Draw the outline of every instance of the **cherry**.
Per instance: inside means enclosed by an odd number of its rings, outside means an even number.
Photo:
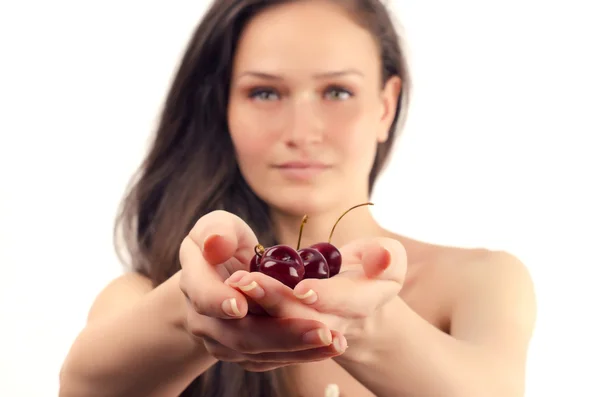
[[[304,264],[305,269],[305,273],[304,278],[309,278],[324,279],[330,277],[330,268],[327,261],[323,255],[317,250],[312,248],[302,248],[298,252]]]
[[[252,259],[250,265],[250,271],[258,271],[276,279],[293,289],[305,276],[305,267],[302,259],[297,251],[300,245],[303,227],[308,218],[304,215],[300,228],[298,243],[298,247],[295,251],[293,248],[283,245],[278,245],[265,249],[262,245],[258,244],[255,248],[255,255]]]
[[[255,272],[259,271],[259,268],[261,260],[261,255],[257,252],[256,251],[258,249],[262,250],[264,253],[264,249],[265,248],[260,245],[258,245],[255,249],[256,253],[252,259],[250,263],[250,272]]]
[[[332,277],[338,274],[341,268],[341,254],[339,250],[333,245],[327,242],[324,242],[311,245],[309,249],[311,249],[319,253],[323,257],[327,264],[329,269],[329,277]]]
[[[293,289],[303,278],[305,274],[305,270],[303,262],[297,251],[288,246],[282,245],[276,245],[265,250],[259,266],[259,271],[276,279]]]
[[[317,243],[310,246],[310,248],[314,249],[320,253],[326,259],[329,269],[330,278],[338,274],[341,268],[342,261],[342,257],[340,252],[335,246],[331,244],[331,240],[335,229],[340,220],[349,212],[356,208],[363,206],[370,205],[374,204],[369,202],[369,203],[360,204],[352,207],[343,213],[338,219],[331,230],[328,242]]]
[[[318,279],[329,278],[330,274],[328,263],[320,252],[312,248],[306,248],[300,249],[300,245],[304,226],[309,218],[305,215],[302,220],[297,246],[297,251],[303,262],[305,269],[305,273],[304,278],[316,278]]]
[[[374,205],[371,203],[364,203],[350,208],[339,217],[331,230],[328,242],[316,243],[307,248],[300,249],[300,245],[304,226],[309,218],[305,215],[302,220],[296,250],[288,246],[278,245],[266,249],[259,243],[255,248],[255,254],[250,263],[250,272],[258,271],[268,275],[278,280],[292,289],[304,278],[312,278],[323,279],[335,276],[340,272],[342,261],[342,256],[340,252],[331,242],[334,231],[338,223],[347,213],[356,208],[367,205]]]

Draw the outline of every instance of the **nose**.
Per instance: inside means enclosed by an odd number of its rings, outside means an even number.
[[[288,111],[289,111],[288,123],[284,126],[283,137],[286,144],[290,147],[302,147],[317,144],[323,141],[324,129],[324,118],[321,114],[318,98],[312,93],[304,93],[297,96],[290,102]]]

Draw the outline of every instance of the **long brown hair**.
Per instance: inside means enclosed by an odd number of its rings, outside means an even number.
[[[118,254],[133,270],[150,278],[156,287],[180,270],[178,255],[180,243],[199,218],[213,210],[226,210],[239,216],[249,224],[263,245],[272,245],[278,243],[272,227],[267,204],[257,197],[241,175],[236,162],[227,122],[227,107],[232,62],[241,31],[253,16],[268,7],[298,0],[215,0],[193,33],[170,88],[150,150],[132,180],[122,204],[115,226],[115,239]],[[379,145],[370,176],[370,191],[385,164],[406,113],[410,81],[405,54],[399,37],[385,5],[379,0],[345,0],[338,3],[348,10],[357,22],[372,33],[380,48],[383,85],[391,76],[399,76],[403,82],[394,121],[387,141]],[[183,396],[289,396],[280,371],[257,373],[248,372],[233,364],[220,362],[189,385]],[[123,258],[119,243],[122,238],[130,261]]]

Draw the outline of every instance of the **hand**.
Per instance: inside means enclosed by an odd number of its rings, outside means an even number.
[[[355,241],[341,248],[343,263],[341,273],[329,279],[304,279],[292,290],[275,279],[257,272],[237,271],[225,283],[235,287],[257,303],[271,316],[283,318],[302,318],[316,320],[351,338],[353,333],[364,328],[365,324],[376,316],[380,308],[397,298],[405,279],[407,261],[405,249],[397,240],[386,238],[374,238]]]
[[[241,293],[223,282],[237,270],[247,271],[257,242],[256,237],[247,224],[232,214],[222,211],[215,211],[202,217],[181,244],[179,257],[181,264],[180,287],[188,302],[186,321],[187,330],[199,343],[203,343],[209,353],[219,360],[236,362],[250,371],[265,371],[289,364],[321,360],[342,354],[334,348],[341,345],[332,341],[345,338],[337,332],[333,332],[321,322],[311,319],[274,319],[264,316],[247,316],[250,301]]]
[[[340,274],[328,279],[307,279],[299,283],[294,290],[294,295],[305,304],[320,312],[346,318],[361,319],[371,317],[383,306],[398,296],[403,286],[407,269],[407,258],[405,249],[399,241],[389,238],[368,238],[354,241],[340,249],[343,260],[343,264]]]

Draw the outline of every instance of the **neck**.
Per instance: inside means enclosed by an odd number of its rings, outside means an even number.
[[[368,206],[362,206],[349,211],[337,224],[330,242],[334,245],[340,247],[355,239],[380,235],[383,230],[372,216]],[[352,206],[341,205],[322,213],[314,214],[308,214],[308,220],[304,226],[300,248],[307,247],[318,242],[328,242],[331,231],[340,216]],[[288,214],[273,210],[272,215],[280,243],[296,248],[298,241],[302,216]]]

